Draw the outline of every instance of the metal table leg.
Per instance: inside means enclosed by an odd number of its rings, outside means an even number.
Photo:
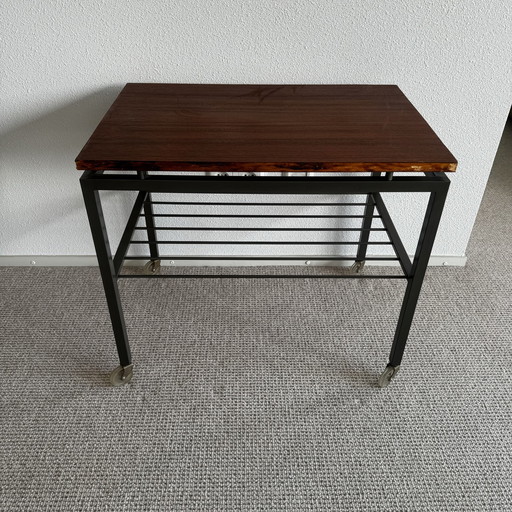
[[[379,379],[379,387],[386,387],[398,371],[400,366],[422,285],[442,213],[449,185],[447,180],[445,186],[435,192],[431,192],[413,262],[411,271],[408,277],[408,282],[401,309],[389,358],[388,366]]]
[[[97,257],[115,339],[120,362],[120,366],[111,374],[111,382],[115,385],[120,385],[130,381],[133,373],[133,367],[124,318],[117,281],[117,276],[111,252],[98,190],[93,189],[90,183],[82,179],[81,186]]]
[[[367,195],[365,210],[363,214],[364,218],[363,219],[356,258],[352,268],[353,272],[359,273],[363,270],[365,262],[373,216],[375,209],[375,204],[371,193]]]
[[[148,239],[149,251],[151,259],[144,267],[145,274],[154,274],[158,273],[160,266],[159,251],[157,241],[152,200],[152,196],[151,192],[148,192],[143,206],[146,231]],[[147,175],[146,171],[139,171],[138,175],[140,179],[145,179]]]

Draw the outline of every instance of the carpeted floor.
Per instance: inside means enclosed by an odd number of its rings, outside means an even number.
[[[510,273],[512,226],[512,130],[509,126],[493,171],[468,252],[468,267],[429,269],[400,374],[387,390],[375,387],[376,378],[385,366],[404,286],[402,282],[337,280],[123,280],[122,294],[137,372],[131,384],[117,389],[108,385],[108,372],[118,364],[98,271],[94,268],[1,268],[0,391],[0,511],[9,511],[419,511],[512,511],[512,280]]]

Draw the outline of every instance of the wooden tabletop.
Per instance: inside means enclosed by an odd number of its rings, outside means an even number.
[[[457,161],[397,86],[391,85],[207,85],[173,84],[127,84],[123,89],[76,159],[76,167],[80,170],[153,170],[176,171],[264,171],[333,171],[340,172],[373,171],[396,172],[455,171]]]

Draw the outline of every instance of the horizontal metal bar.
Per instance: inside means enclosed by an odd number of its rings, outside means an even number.
[[[156,227],[152,228],[140,227],[136,227],[135,230],[148,231],[148,230],[165,231],[188,231],[186,230],[195,231],[288,231],[292,232],[297,231],[304,231],[315,232],[319,231],[336,232],[352,231],[356,232],[367,231],[386,231],[386,228],[371,228],[367,229],[359,228],[246,228],[240,227],[236,228],[230,227]]]
[[[192,241],[158,241],[154,242],[150,241],[131,240],[130,244],[151,245],[158,245],[162,244],[173,245],[248,245],[341,245],[359,245],[358,241],[335,242],[333,241],[216,241]],[[367,245],[391,245],[391,242],[367,242]]]
[[[82,175],[81,179],[83,186],[90,187],[96,190],[142,190],[152,192],[199,193],[223,194],[222,193],[267,194],[366,194],[376,192],[427,192],[440,190],[445,184],[446,178],[437,173],[432,176],[410,176],[396,177],[391,181],[387,181],[384,177],[366,176],[356,177],[352,176],[320,177],[299,177],[295,178],[263,176],[253,178],[249,180],[245,177],[233,176],[221,178],[214,176],[164,175],[151,175],[142,180],[122,174],[107,174],[89,173],[85,171]]]
[[[159,260],[226,260],[233,261],[237,260],[242,261],[268,261],[272,260],[276,261],[299,260],[324,261],[354,261],[357,256],[283,256],[279,257],[273,256],[196,256],[192,255],[184,256],[160,255]],[[365,257],[365,261],[398,261],[398,257]],[[126,256],[124,260],[147,260],[152,259],[151,256]]]
[[[174,218],[277,218],[275,219],[285,218],[338,218],[336,219],[345,218],[361,219],[366,217],[363,215],[274,215],[260,214],[262,215],[254,214],[154,214],[153,217]],[[371,217],[375,219],[380,218],[378,215]],[[141,214],[142,218],[145,215]]]
[[[214,278],[218,279],[233,278],[259,279],[266,278],[290,278],[309,279],[328,278],[341,279],[345,278],[358,279],[406,279],[407,277],[403,275],[359,275],[355,274],[351,275],[295,275],[294,274],[278,275],[269,274],[265,275],[249,275],[243,274],[223,275],[201,274],[194,275],[186,274],[173,274],[145,275],[137,274],[132,275],[128,274],[120,274],[118,278],[179,278]]]
[[[231,206],[337,206],[365,206],[366,203],[305,203],[301,202],[299,203],[277,202],[268,203],[256,202],[248,203],[250,202],[197,202],[175,201],[171,202],[165,201],[146,201],[146,204],[161,205],[186,205]]]

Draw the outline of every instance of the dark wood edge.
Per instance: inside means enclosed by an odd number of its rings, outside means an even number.
[[[76,169],[81,170],[89,170],[93,171],[106,170],[120,170],[202,172],[456,172],[457,162],[423,163],[386,162],[382,163],[310,163],[275,163],[198,162],[126,161],[116,161],[108,160],[102,161],[76,160]]]

